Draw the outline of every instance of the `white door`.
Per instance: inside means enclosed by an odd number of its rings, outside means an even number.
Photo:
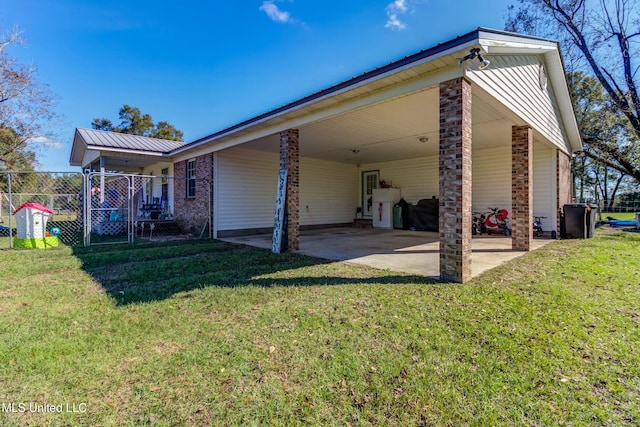
[[[373,190],[378,188],[379,184],[379,170],[369,171],[362,172],[362,193],[361,191],[362,198],[361,203],[362,210],[362,214],[364,218],[372,218],[374,213],[373,198]]]

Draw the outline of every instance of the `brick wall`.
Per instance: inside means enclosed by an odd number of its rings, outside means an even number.
[[[533,168],[533,132],[531,128],[527,126],[512,126],[512,249],[527,251],[531,250],[533,239],[533,231],[532,227],[533,213],[533,178],[532,174]]]
[[[289,129],[280,133],[280,169],[287,169],[287,211],[288,222],[287,226],[288,246],[289,250],[295,250],[299,249],[299,155],[299,133],[298,129]]]
[[[200,234],[203,228],[204,224],[211,220],[210,215],[210,205],[213,199],[212,189],[213,171],[213,155],[210,153],[195,158],[195,171],[196,179],[195,198],[187,198],[187,191],[186,170],[187,160],[174,163],[174,174],[176,178],[174,185],[174,215],[176,220],[185,231]]]
[[[440,274],[442,280],[464,282],[471,279],[471,237],[472,173],[471,166],[472,148],[471,131],[472,127],[471,114],[471,83],[465,79],[459,78],[440,84],[440,137],[439,168],[439,195],[440,201],[439,220],[440,242]]]

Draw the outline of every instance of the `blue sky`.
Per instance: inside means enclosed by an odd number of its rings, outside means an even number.
[[[38,148],[39,169],[57,171],[78,170],[67,165],[75,127],[90,127],[92,119],[106,117],[117,123],[119,109],[124,104],[138,107],[157,121],[166,120],[184,132],[185,141],[194,140],[403,57],[481,27],[502,29],[510,0],[393,0],[342,1],[280,0],[200,1],[124,0],[1,0],[0,27],[6,31],[18,25],[27,45],[14,47],[9,53],[22,62],[38,66],[38,81],[47,84],[58,100],[56,110],[64,116],[65,122],[57,128],[58,138]]]

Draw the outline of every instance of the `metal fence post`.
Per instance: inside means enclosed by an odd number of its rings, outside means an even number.
[[[84,185],[83,192],[83,207],[84,211],[83,220],[83,235],[84,247],[89,247],[90,245],[91,214],[91,188],[92,190],[91,182],[91,178],[92,174],[91,172],[83,176]]]
[[[212,198],[214,193],[213,192],[213,181],[210,181],[208,187],[209,191],[208,198],[208,207],[209,213],[208,211],[209,233],[209,239],[213,238],[213,207]]]
[[[13,247],[13,234],[12,229],[13,227],[12,222],[12,218],[13,214],[12,209],[13,204],[12,201],[11,174],[7,171],[8,194],[9,206],[9,248],[12,249]]]
[[[134,222],[135,217],[134,206],[135,184],[135,176],[131,175],[127,180],[128,184],[129,184],[127,194],[127,221],[128,243],[133,244],[135,241],[135,234],[136,232]]]

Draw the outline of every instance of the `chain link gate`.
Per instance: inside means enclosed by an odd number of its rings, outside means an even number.
[[[85,204],[84,211],[88,214],[84,223],[84,246],[103,244],[130,243],[134,241],[133,219],[134,215],[133,197],[134,187],[134,179],[132,175],[91,172],[85,176],[85,193],[84,198]]]
[[[78,245],[82,243],[83,206],[83,177],[82,173],[54,172],[27,172],[5,171],[0,173],[0,249],[13,248],[15,243],[19,243],[18,239],[23,239],[28,236],[20,236],[18,230],[17,217],[13,214],[25,205],[34,204],[40,205],[48,211],[46,217],[46,224],[41,224],[45,228],[40,232],[46,236],[55,235],[58,241],[66,245]]]
[[[93,172],[86,175],[85,182],[85,210],[87,217],[84,226],[84,246],[119,243],[131,243],[138,239],[182,239],[212,237],[212,202],[211,181],[202,179],[194,180],[190,183],[187,179],[165,176],[106,173]],[[188,186],[192,189],[197,189],[197,197],[189,198],[184,195]]]

